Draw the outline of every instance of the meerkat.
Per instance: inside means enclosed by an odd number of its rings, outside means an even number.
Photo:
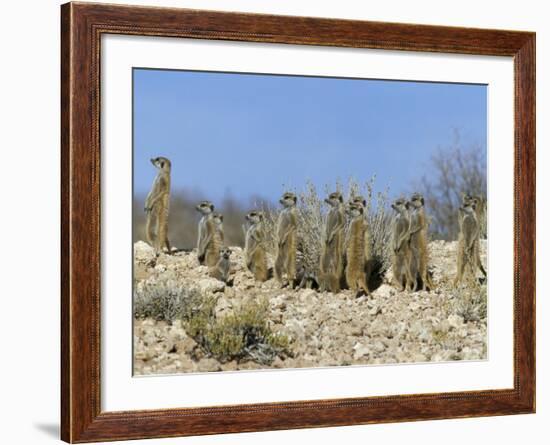
[[[219,252],[219,258],[215,266],[209,266],[209,275],[217,279],[226,283],[229,281],[230,269],[230,256],[232,253],[231,249],[227,247],[221,247],[218,252]]]
[[[296,261],[297,239],[297,212],[296,207],[297,199],[295,194],[288,192],[281,197],[280,202],[284,208],[279,215],[277,225],[277,252],[274,270],[275,277],[279,283],[283,284],[283,275],[286,274],[286,278],[290,287],[293,288],[296,280]]]
[[[216,230],[223,246],[224,240],[223,217],[222,213],[217,212],[214,212],[213,214],[212,212],[212,220],[214,221]]]
[[[393,237],[392,241],[393,259],[392,264],[394,284],[402,291],[413,288],[414,281],[411,272],[410,226],[409,203],[404,199],[400,198],[395,201],[392,206],[396,213],[393,223]]]
[[[264,214],[260,211],[251,211],[246,216],[247,226],[245,236],[245,259],[247,268],[253,273],[256,280],[262,282],[267,280],[268,276],[267,260],[265,247],[266,237],[264,226]]]
[[[331,207],[326,217],[324,241],[321,254],[319,270],[320,272],[320,290],[323,292],[327,290],[336,293],[340,291],[340,283],[343,267],[343,251],[345,220],[345,213],[342,194],[339,192],[333,192],[324,201]]]
[[[462,202],[463,206],[471,203],[475,204],[475,210],[477,221],[479,226],[482,217],[485,210],[484,199],[479,196],[473,196],[464,192]],[[478,267],[485,277],[487,277],[487,273],[485,269],[482,264],[480,254],[480,242],[481,230],[479,230],[478,235],[476,241],[477,246],[476,251],[478,257],[476,260]],[[460,208],[459,211],[459,215],[458,219],[459,223],[459,228],[462,232],[462,218],[460,214]]]
[[[479,225],[476,212],[476,204],[473,200],[462,205],[459,209],[459,216],[461,231],[458,238],[457,257],[457,274],[454,281],[455,288],[462,282],[466,268],[468,268],[472,279],[475,280],[476,273],[479,266],[478,261],[479,256],[478,249],[478,245],[476,241],[479,235]]]
[[[367,204],[365,199],[363,196],[357,195],[352,198],[351,202],[357,205],[361,205],[363,208],[363,213],[365,220],[365,240],[364,244],[365,256],[365,268],[367,284],[369,282],[372,271],[372,263],[371,242],[370,231],[367,216]]]
[[[365,246],[364,248],[366,226],[364,215],[364,209],[362,205],[352,203],[348,205],[347,212],[350,220],[346,240],[346,253],[347,261],[345,273],[346,281],[349,287],[353,291],[359,292],[363,291],[367,295],[370,293],[366,282],[365,265]]]
[[[196,210],[202,215],[201,219],[199,220],[198,229],[197,256],[200,264],[204,264],[205,262],[207,247],[217,231],[217,225],[213,220],[214,205],[209,201],[202,201],[196,206]],[[210,258],[212,263],[208,266],[214,266],[218,260],[214,261]]]
[[[154,248],[158,255],[165,247],[169,253],[171,249],[168,237],[168,221],[171,177],[171,161],[164,157],[158,157],[150,160],[153,165],[157,168],[158,172],[151,189],[146,199],[144,207],[146,214],[146,232],[147,240]]]
[[[414,291],[418,290],[418,278],[420,278],[422,285],[422,290],[426,290],[426,288],[433,289],[433,284],[428,272],[428,237],[427,233],[428,223],[425,213],[423,196],[415,192],[411,197],[410,202],[410,237],[411,259],[411,274],[413,278],[414,286]]]

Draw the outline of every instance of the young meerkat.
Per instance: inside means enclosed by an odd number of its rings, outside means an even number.
[[[247,268],[253,273],[254,277],[257,281],[266,281],[268,277],[267,259],[265,247],[266,237],[264,226],[264,213],[260,211],[251,211],[246,216],[247,226],[245,234],[245,247],[244,251],[246,264]]]
[[[464,192],[462,202],[463,206],[472,203],[474,204],[477,221],[479,226],[485,210],[484,202],[483,198],[479,196],[475,196],[465,193]],[[478,235],[476,241],[477,246],[476,247],[477,259],[476,259],[478,267],[485,277],[487,277],[487,273],[485,269],[482,264],[480,254],[480,244],[481,230],[479,230]],[[458,217],[460,231],[462,230],[462,218],[460,214],[460,208],[459,210],[459,219]]]
[[[279,215],[277,223],[277,252],[274,269],[275,277],[279,283],[283,284],[283,275],[286,274],[286,278],[290,287],[293,288],[296,280],[296,261],[297,239],[297,212],[296,208],[297,198],[295,194],[288,192],[281,197],[280,202],[283,208]]]
[[[226,283],[229,281],[230,269],[230,257],[232,253],[231,249],[227,247],[221,247],[219,250],[219,258],[215,266],[209,266],[209,274],[210,276]]]
[[[458,238],[457,257],[457,274],[453,283],[455,287],[462,283],[466,269],[468,269],[471,280],[475,281],[476,277],[476,273],[479,267],[478,260],[479,256],[478,245],[476,241],[479,235],[479,225],[476,212],[476,203],[472,201],[459,207],[459,216],[461,231]]]
[[[324,201],[331,207],[326,217],[324,240],[320,260],[320,291],[329,291],[335,293],[340,292],[340,281],[343,269],[343,253],[345,218],[345,213],[342,194],[339,192],[332,192]]]
[[[427,219],[425,214],[424,199],[422,195],[418,193],[414,193],[411,197],[410,202],[410,237],[411,259],[411,274],[413,278],[414,286],[414,291],[418,290],[418,278],[420,278],[422,284],[421,288],[424,292],[428,287],[431,291],[433,288],[433,284],[428,272],[428,237],[427,233],[428,225]]]
[[[363,291],[367,295],[370,293],[366,282],[365,265],[365,233],[366,227],[364,215],[364,209],[362,205],[350,203],[347,209],[347,213],[350,220],[346,240],[346,253],[347,261],[345,273],[346,281],[349,287],[353,291],[359,292]]]
[[[209,201],[202,201],[196,206],[196,210],[202,215],[198,225],[198,231],[197,254],[200,265],[205,264],[210,267],[215,266],[219,257],[219,249],[222,245],[219,234],[218,225],[213,219],[214,205]],[[206,262],[207,251],[209,255],[209,261]]]
[[[408,202],[404,199],[400,198],[395,201],[391,206],[395,210],[396,214],[393,221],[393,226],[392,247],[393,257],[392,264],[394,284],[402,291],[413,288],[414,281],[411,272],[411,260],[410,237],[410,219],[408,206]]]
[[[157,256],[165,247],[169,253],[171,249],[168,237],[168,221],[171,177],[171,161],[164,157],[158,157],[150,160],[152,164],[156,167],[158,171],[149,193],[147,196],[144,207],[146,214],[146,235],[148,243],[154,246]]]

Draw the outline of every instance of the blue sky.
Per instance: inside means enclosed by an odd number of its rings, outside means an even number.
[[[300,189],[308,178],[322,189],[338,180],[345,181],[351,176],[363,181],[376,174],[379,189],[389,186],[391,195],[410,192],[412,183],[426,171],[431,153],[438,148],[453,145],[459,133],[462,147],[479,146],[486,152],[487,108],[486,86],[476,85],[286,76],[134,69],[134,190],[137,195],[146,194],[156,173],[148,160],[159,155],[172,159],[172,190],[193,189],[216,201],[229,194],[244,202],[254,195],[275,201],[287,185]]]

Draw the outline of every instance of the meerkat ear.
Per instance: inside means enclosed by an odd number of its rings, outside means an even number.
[[[422,195],[421,198],[421,202],[423,206],[425,203],[424,197]]]

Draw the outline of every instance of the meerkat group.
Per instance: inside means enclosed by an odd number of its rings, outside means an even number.
[[[408,201],[403,198],[399,198],[392,204],[395,214],[393,221],[392,240],[392,264],[394,284],[401,290],[425,290],[434,288],[428,268],[428,222],[424,208],[424,197],[416,192]],[[458,222],[459,230],[457,252],[457,273],[452,285],[456,287],[463,283],[466,273],[470,282],[477,283],[477,275],[478,268],[486,278],[487,274],[482,264],[480,254],[480,220],[483,213],[483,201],[481,197],[463,193],[462,205],[458,208]]]
[[[368,283],[371,273],[371,241],[367,217],[366,200],[360,196],[354,196],[346,204],[340,191],[328,194],[325,202],[329,207],[325,220],[321,252],[316,279],[320,292],[339,293],[343,285],[360,294],[369,295]],[[428,268],[428,219],[425,212],[423,196],[415,192],[408,200],[400,198],[394,201],[391,206],[395,212],[392,225],[392,265],[394,285],[402,291],[432,290],[434,286]],[[276,251],[273,274],[282,287],[287,286],[292,288],[311,279],[309,275],[300,279],[297,269],[298,235],[297,197],[294,193],[285,192],[279,201],[282,207],[277,220],[275,237]],[[457,254],[457,272],[454,282],[455,287],[460,285],[466,277],[474,281],[478,270],[487,276],[480,257],[480,222],[484,203],[481,197],[463,193],[462,204],[458,211],[459,232]],[[207,266],[210,275],[225,282],[229,282],[231,249],[224,245],[223,215],[214,211],[214,203],[202,200],[195,208],[201,215],[198,225],[197,257],[200,264]],[[150,160],[158,171],[145,203],[147,241],[153,246],[157,255],[164,249],[171,251],[168,235],[168,222],[170,191],[171,161],[164,157],[158,157]],[[243,227],[245,241],[244,254],[246,266],[256,280],[262,282],[268,280],[267,248],[268,238],[264,225],[265,216],[263,212],[255,210],[246,215]]]

